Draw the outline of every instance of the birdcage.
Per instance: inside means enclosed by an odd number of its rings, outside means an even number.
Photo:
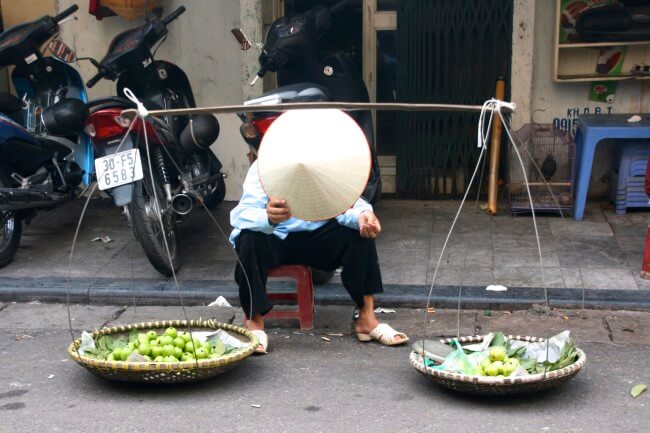
[[[573,207],[573,189],[575,150],[575,144],[568,132],[559,129],[550,124],[541,124],[534,123],[525,125],[516,132],[516,145],[522,160],[529,186],[534,210],[538,212],[560,212],[565,215],[570,215]],[[522,167],[514,149],[510,146],[508,150],[508,191],[510,210],[511,214],[526,213],[531,212],[531,206],[527,191],[526,183]]]

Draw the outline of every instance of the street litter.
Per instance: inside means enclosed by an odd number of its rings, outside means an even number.
[[[321,339],[327,342],[331,342],[331,339],[327,337],[323,337],[325,336],[321,337]]]
[[[48,377],[48,379],[54,378],[54,374],[50,374]]]
[[[22,335],[16,335],[15,337],[15,341],[18,341],[24,339],[33,339],[34,337],[30,335],[24,334]]]
[[[261,408],[261,405],[257,404],[251,404],[251,407],[256,408]]]
[[[228,302],[226,298],[220,295],[212,302],[207,305],[210,307],[214,306],[223,307],[232,307],[232,305]]]
[[[386,313],[384,314],[393,313],[397,312],[393,309],[383,308],[379,307],[374,310],[375,315],[376,314]]]
[[[627,122],[630,123],[636,123],[641,121],[642,120],[641,116],[637,115],[632,115],[631,117],[627,119]]]
[[[633,398],[635,398],[647,390],[647,385],[643,383],[639,383],[641,384],[638,384],[633,387],[632,388],[630,393]]]
[[[486,287],[486,291],[491,291],[500,292],[509,290],[506,287],[502,285],[490,285]]]
[[[344,335],[340,333],[328,333],[325,335],[332,336],[341,337]]]
[[[100,236],[92,239],[91,241],[94,242],[100,241],[104,243],[109,243],[113,241],[113,239],[108,236]]]

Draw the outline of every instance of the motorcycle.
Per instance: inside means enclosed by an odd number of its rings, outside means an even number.
[[[96,157],[95,164],[98,187],[112,197],[116,205],[122,208],[150,263],[162,274],[170,276],[180,268],[181,258],[176,224],[192,211],[194,205],[203,204],[210,210],[223,201],[225,194],[225,174],[221,173],[222,164],[209,147],[219,136],[219,123],[213,115],[149,117],[144,125],[139,118],[131,119],[121,115],[124,109],[135,108],[135,103],[127,98],[113,96],[92,101],[84,107],[89,112],[83,129],[91,137]],[[154,59],[154,52],[168,34],[167,26],[186,10],[182,5],[164,19],[154,15],[148,16],[145,24],[117,35],[109,45],[106,55],[100,62],[90,59],[99,71],[86,84],[89,89],[102,79],[115,80],[118,96],[130,91],[149,109],[191,108],[196,106],[189,80],[181,68],[170,62]],[[143,139],[145,135],[149,144],[148,150]]]
[[[246,102],[247,105],[265,105],[285,103],[333,101],[344,102],[369,102],[368,91],[358,70],[352,61],[341,49],[324,49],[318,46],[318,41],[331,27],[333,15],[344,7],[349,0],[342,0],[328,8],[318,5],[304,13],[279,18],[269,28],[259,61],[261,67],[251,85],[268,72],[277,72],[278,88]],[[364,131],[372,152],[372,168],[369,180],[363,196],[368,202],[375,204],[381,195],[381,181],[375,147],[371,111],[358,110],[349,113]],[[265,132],[273,121],[280,115],[276,112],[238,113],[242,123],[240,129],[241,135],[250,147],[249,160],[254,160],[257,149]],[[242,50],[250,49],[252,45],[240,29],[232,29],[233,33]]]
[[[13,27],[0,34],[0,68],[15,66],[11,78],[19,98],[9,94],[0,95],[0,185],[0,267],[10,263],[19,247],[22,230],[22,221],[29,221],[37,211],[51,209],[76,197],[80,186],[88,186],[93,168],[93,153],[89,138],[78,132],[83,123],[83,107],[87,97],[81,78],[75,69],[54,57],[45,57],[40,48],[49,40],[53,40],[47,45],[52,53],[73,60],[75,56],[64,44],[54,38],[58,34],[60,24],[77,11],[78,7],[74,5],[54,17],[48,16]],[[49,130],[47,126],[54,110],[66,121]]]

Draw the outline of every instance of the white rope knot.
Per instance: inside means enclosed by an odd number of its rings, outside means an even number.
[[[124,91],[125,96],[131,101],[136,104],[138,115],[143,118],[147,117],[149,114],[149,112],[144,105],[134,94],[129,88],[125,88]]]
[[[486,145],[488,133],[492,125],[492,121],[495,111],[501,116],[502,110],[503,107],[507,108],[514,112],[516,108],[516,103],[504,101],[492,98],[484,102],[479,118],[477,136],[477,147],[482,148]],[[490,111],[488,121],[487,130],[485,129],[484,124],[487,111]]]
[[[493,102],[495,106],[494,110],[501,112],[501,108],[504,107],[510,109],[513,113],[516,109],[516,104],[513,102],[509,102],[496,99],[492,99],[491,101]]]

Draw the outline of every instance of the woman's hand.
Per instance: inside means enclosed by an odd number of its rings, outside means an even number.
[[[375,239],[381,231],[381,226],[379,221],[374,212],[370,211],[364,211],[359,215],[358,224],[359,222],[360,235],[365,238]]]
[[[270,198],[266,206],[267,216],[269,221],[271,225],[276,225],[291,218],[291,213],[286,201],[282,199],[272,199]]]

